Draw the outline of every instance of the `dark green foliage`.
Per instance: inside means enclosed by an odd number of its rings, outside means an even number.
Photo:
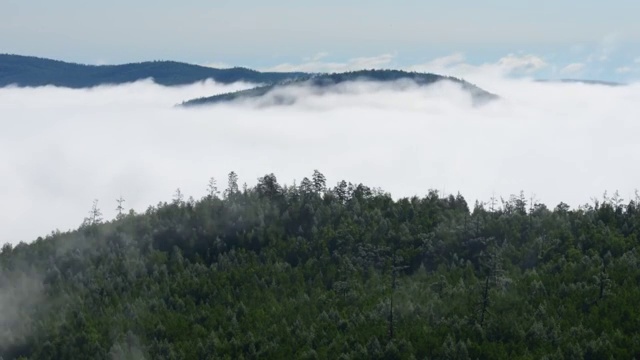
[[[430,85],[445,80],[460,84],[465,90],[469,91],[476,103],[480,104],[497,98],[497,96],[479,88],[463,80],[451,77],[427,73],[420,73],[395,70],[362,70],[352,72],[328,74],[315,74],[303,76],[293,79],[288,79],[281,82],[245,90],[190,100],[183,103],[182,106],[208,105],[250,99],[258,99],[274,91],[297,86],[307,86],[316,93],[321,94],[328,91],[332,91],[333,86],[348,82],[364,80],[381,83],[403,81],[411,81],[419,86]],[[270,105],[290,105],[294,103],[295,99],[285,94],[278,94],[271,99]]]
[[[0,252],[0,357],[40,359],[203,359],[207,358],[340,359],[629,359],[640,356],[640,253],[640,210],[636,201],[624,204],[616,198],[573,210],[561,203],[553,211],[541,204],[527,204],[523,196],[515,196],[489,211],[480,203],[470,210],[461,195],[442,198],[434,190],[423,198],[393,199],[383,191],[343,182],[328,190],[323,175],[317,172],[297,186],[282,186],[272,173],[260,178],[255,187],[239,191],[237,174],[232,173],[223,199],[213,192],[200,201],[176,201],[157,205],[140,214],[122,212],[114,222],[85,222],[77,231],[53,234],[30,244],[5,245]]]
[[[158,61],[126,64],[120,65],[85,65],[40,58],[5,54],[0,54],[0,87],[11,85],[30,87],[50,85],[73,88],[85,88],[109,84],[121,84],[151,78],[158,84],[165,85],[185,85],[208,79],[212,79],[217,82],[226,84],[241,81],[253,83],[272,83],[305,75],[301,73],[264,73],[244,68],[218,69],[171,61]]]

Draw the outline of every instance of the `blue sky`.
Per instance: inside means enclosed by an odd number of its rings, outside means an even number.
[[[472,65],[495,64],[508,55],[534,56],[543,60],[545,65],[525,73],[535,77],[563,77],[626,81],[632,81],[640,77],[640,1],[634,0],[560,0],[550,1],[464,0],[436,1],[327,0],[320,2],[285,0],[264,1],[252,0],[186,0],[179,2],[162,2],[149,0],[96,2],[73,0],[1,0],[0,5],[0,52],[34,55],[87,63],[117,63],[158,59],[171,59],[194,63],[239,65],[263,69],[276,67],[280,64],[303,64],[313,60],[319,63],[349,63],[353,58],[391,56],[384,66],[400,68],[430,62],[435,59],[458,54],[464,54],[464,62]]]

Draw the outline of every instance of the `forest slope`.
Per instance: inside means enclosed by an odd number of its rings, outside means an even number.
[[[616,196],[573,210],[562,203],[553,208],[527,202],[523,195],[485,205],[477,203],[470,208],[462,195],[441,197],[433,190],[424,197],[396,199],[377,189],[343,182],[328,188],[323,175],[317,172],[297,186],[282,186],[272,174],[259,178],[256,187],[239,190],[237,174],[229,174],[227,188],[221,196],[211,181],[207,198],[185,200],[178,191],[172,203],[161,203],[140,214],[123,212],[113,221],[103,221],[96,206],[79,229],[64,233],[57,232],[28,244],[5,245],[0,253],[0,357],[34,359],[113,359],[134,358],[169,359],[238,358],[305,359],[542,359],[628,359],[640,356],[640,286],[640,208],[637,199],[625,203]]]

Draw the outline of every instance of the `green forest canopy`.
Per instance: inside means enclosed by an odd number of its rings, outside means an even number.
[[[118,218],[103,222],[97,202],[79,229],[50,235],[28,244],[4,245],[0,253],[0,354],[3,359],[203,359],[207,358],[340,359],[629,359],[640,356],[640,253],[640,205],[637,198],[624,203],[617,195],[573,210],[562,203],[553,208],[529,202],[522,195],[470,206],[461,195],[441,197],[435,190],[422,197],[395,199],[383,191],[343,181],[329,188],[323,175],[317,171],[298,185],[282,186],[273,174],[262,176],[255,187],[239,189],[237,174],[229,173],[227,189],[220,194],[214,179],[208,184],[209,195],[199,200],[187,199],[177,190],[173,202],[150,207],[143,213],[125,212],[122,200],[118,202]]]

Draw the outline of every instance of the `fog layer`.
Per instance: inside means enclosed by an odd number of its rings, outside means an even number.
[[[640,154],[640,85],[613,87],[595,85],[544,83],[488,76],[476,78],[476,85],[501,96],[501,100],[475,108],[468,93],[452,83],[442,83],[426,88],[394,84],[387,86],[358,83],[339,93],[320,95],[298,89],[283,95],[295,98],[294,105],[265,107],[262,101],[192,109],[176,108],[172,105],[192,98],[246,88],[246,84],[223,86],[209,82],[176,88],[161,87],[149,81],[113,87],[78,90],[51,88],[0,88],[0,200],[0,243],[32,240],[57,228],[62,231],[79,226],[96,198],[106,219],[113,218],[119,197],[126,199],[124,206],[140,211],[161,201],[169,201],[176,189],[197,198],[205,195],[208,179],[214,176],[223,190],[228,172],[237,171],[241,181],[253,185],[257,177],[273,171],[281,183],[290,184],[317,169],[326,175],[330,186],[342,179],[384,189],[396,197],[426,194],[429,189],[462,194],[469,201],[486,201],[493,195],[506,197],[521,190],[552,207],[561,201],[577,206],[614,189],[628,199],[638,185]]]

